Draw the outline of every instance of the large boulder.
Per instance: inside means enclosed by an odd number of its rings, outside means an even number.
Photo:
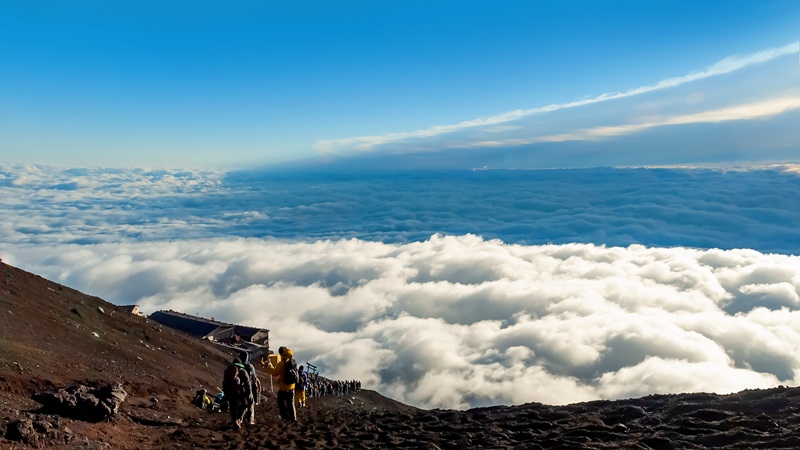
[[[96,388],[92,388],[82,385],[74,385],[54,392],[50,391],[39,392],[33,395],[33,399],[43,405],[44,412],[91,422],[99,422],[110,418],[117,414],[121,405],[127,396],[121,384],[117,383]]]

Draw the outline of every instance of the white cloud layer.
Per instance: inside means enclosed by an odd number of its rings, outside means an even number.
[[[305,242],[229,238],[138,243],[45,246],[8,245],[2,258],[35,272],[119,304],[137,303],[146,311],[172,309],[271,329],[272,346],[290,345],[303,361],[315,363],[328,377],[356,379],[395,398],[422,407],[462,408],[492,404],[517,404],[534,401],[554,404],[690,391],[728,392],[800,382],[800,257],[745,250],[696,250],[683,248],[607,247],[584,244],[529,246],[465,236],[435,236],[423,242],[389,244],[355,239]]]
[[[795,166],[707,169],[687,168],[407,173],[355,176],[129,169],[61,169],[49,166],[0,166],[0,256],[8,262],[118,304],[139,303],[146,312],[173,309],[271,329],[272,346],[289,345],[333,378],[355,378],[393,397],[419,406],[457,408],[536,401],[553,404],[663,392],[724,391],[797,383],[800,358],[800,200],[800,178]]]

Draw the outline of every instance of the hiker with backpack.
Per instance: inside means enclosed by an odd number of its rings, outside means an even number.
[[[250,354],[246,351],[241,351],[239,358],[242,362],[245,369],[248,374],[250,383],[250,388],[252,393],[253,401],[248,404],[245,408],[243,420],[249,422],[250,426],[255,424],[255,407],[260,403],[260,393],[261,389],[260,384],[255,368],[250,361]]]
[[[308,376],[304,369],[302,365],[298,369],[298,381],[295,386],[295,404],[296,408],[302,408],[306,406],[306,398],[307,396],[306,391],[308,387]]]
[[[252,386],[250,381],[250,377],[241,360],[237,356],[225,370],[223,377],[223,389],[224,397],[227,401],[234,428],[239,429],[241,428],[246,409],[253,403],[253,399]]]
[[[192,404],[199,407],[204,410],[211,409],[212,403],[212,399],[208,394],[206,388],[201,388],[200,390],[196,391],[196,395],[192,402]]]
[[[274,377],[278,379],[278,390],[277,399],[279,414],[282,419],[294,422],[297,420],[296,411],[294,403],[294,391],[298,378],[297,364],[290,349],[285,347],[279,347],[279,354],[281,359],[276,365],[268,364],[267,368],[267,372]]]

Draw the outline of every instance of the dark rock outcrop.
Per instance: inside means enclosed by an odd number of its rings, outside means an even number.
[[[96,388],[92,388],[82,385],[75,385],[55,391],[45,391],[34,394],[32,398],[43,405],[42,412],[92,422],[99,422],[110,418],[117,414],[127,395],[121,384],[111,384]]]

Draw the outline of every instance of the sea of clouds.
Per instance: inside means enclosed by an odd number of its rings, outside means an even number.
[[[125,169],[67,169],[44,166],[1,165],[0,170],[0,257],[9,263],[118,304],[138,303],[146,313],[165,308],[271,329],[271,346],[287,345],[330,378],[360,379],[367,387],[420,407],[460,408],[536,401],[551,404],[691,391],[731,392],[747,388],[800,384],[800,195],[800,173],[792,166],[739,169],[607,169],[327,175]]]

